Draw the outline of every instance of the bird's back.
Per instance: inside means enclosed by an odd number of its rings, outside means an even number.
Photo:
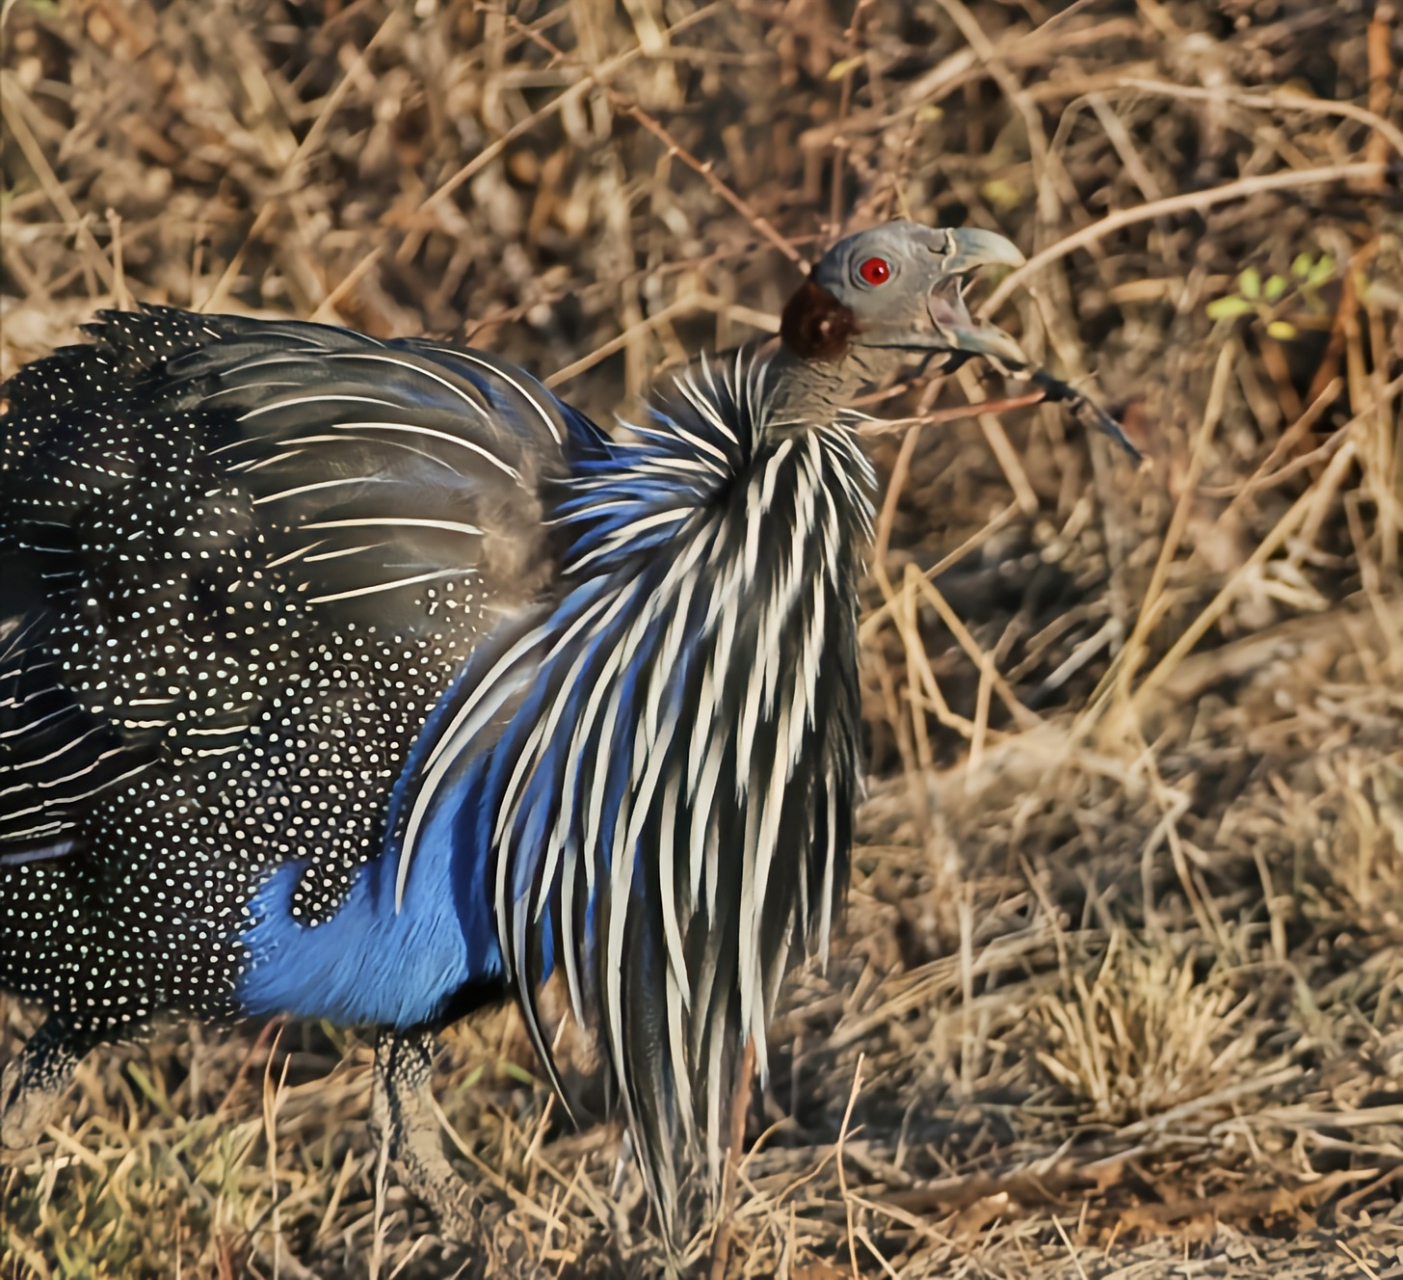
[[[10,403],[0,434],[0,986],[32,995],[77,1021],[109,1027],[169,1006],[207,1014],[235,1011],[236,922],[272,868],[289,864],[288,917],[307,926],[335,918],[362,867],[382,849],[390,794],[416,734],[481,637],[548,592],[557,571],[542,496],[594,429],[521,372],[483,355],[417,342],[382,343],[340,330],[157,310],[106,317],[92,341],[29,366],[6,388]]]

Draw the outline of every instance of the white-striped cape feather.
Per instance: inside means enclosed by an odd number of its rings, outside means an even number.
[[[840,411],[810,423],[777,413],[773,366],[746,354],[684,378],[656,420],[580,463],[553,510],[567,543],[560,595],[552,609],[483,657],[441,717],[408,792],[395,849],[403,886],[418,837],[441,806],[463,804],[469,776],[494,867],[495,915],[507,973],[520,989],[531,1036],[554,1081],[551,1037],[536,999],[547,968],[562,967],[576,1018],[599,1031],[655,1203],[671,1231],[682,1175],[697,1156],[715,1187],[732,1063],[747,1038],[766,1070],[766,1027],[795,936],[811,951],[826,948],[835,900],[845,883],[857,776],[858,693],[856,681],[857,560],[870,533],[872,473]]]

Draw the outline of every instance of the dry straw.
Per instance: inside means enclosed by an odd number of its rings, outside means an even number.
[[[1403,606],[1400,599],[1403,355],[1398,6],[1366,0],[1138,0],[694,4],[687,0],[521,4],[364,0],[104,0],[64,6],[4,4],[0,376],[66,341],[99,308],[148,301],[314,318],[378,333],[468,337],[540,373],[593,412],[623,408],[690,353],[768,337],[801,262],[847,227],[894,215],[1003,228],[1030,257],[985,300],[1034,356],[1119,411],[1151,463],[1140,473],[1018,385],[917,377],[871,407],[901,425],[869,433],[886,484],[862,625],[870,779],[846,925],[827,970],[796,973],[782,1006],[773,1075],[752,1100],[721,1218],[690,1245],[699,1274],[833,1280],[842,1277],[1379,1277],[1403,1274],[1398,1098],[1403,1097]],[[369,1051],[359,1035],[301,1024],[264,1031],[175,1028],[87,1062],[61,1122],[32,1150],[0,1157],[0,1277],[442,1277],[461,1266],[366,1144]],[[564,1129],[511,1013],[453,1030],[437,1089],[465,1166],[514,1198],[509,1224],[550,1276],[656,1275],[661,1249],[614,1128]],[[1299,254],[1334,264],[1312,296],[1291,288],[1217,323],[1204,308],[1243,287],[1242,269],[1288,281]],[[35,1027],[36,1012],[8,1001],[2,1053]]]

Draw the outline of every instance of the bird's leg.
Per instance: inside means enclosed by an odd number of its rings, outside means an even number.
[[[57,1016],[50,1016],[0,1073],[0,1146],[15,1149],[32,1146],[52,1117],[71,1083],[75,1069],[89,1050],[102,1040],[100,1034],[75,1030]]]
[[[444,1154],[441,1129],[430,1091],[432,1063],[436,1040],[434,1031],[419,1029],[403,1032],[383,1030],[377,1036],[371,1110],[372,1135],[387,1149],[389,1162],[402,1186],[423,1201],[437,1218],[443,1235],[481,1250],[493,1261],[511,1269],[513,1274],[529,1274],[519,1243],[514,1247],[499,1239],[497,1228],[509,1205],[505,1198],[470,1185],[455,1172]]]

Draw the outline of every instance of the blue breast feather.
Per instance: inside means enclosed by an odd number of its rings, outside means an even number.
[[[424,758],[432,751],[455,705],[491,664],[485,644],[427,721],[410,754],[389,805],[387,849],[367,864],[333,919],[309,928],[290,916],[291,900],[305,861],[282,866],[257,890],[241,938],[249,958],[236,988],[237,1001],[248,1013],[324,1017],[338,1023],[403,1027],[435,1019],[462,985],[504,980],[506,974],[494,904],[497,853],[493,836],[507,775],[562,677],[581,653],[556,650],[539,669],[497,743],[455,766],[416,838],[402,905],[396,911],[395,880],[400,861],[398,830]],[[660,416],[634,442],[596,445],[576,461],[575,475],[555,506],[556,522],[570,534],[566,564],[578,577],[547,623],[538,659],[603,595],[622,589],[637,600],[668,562],[657,551],[739,469],[741,450],[735,439],[721,437],[709,466],[698,468],[670,419]],[[512,866],[511,897],[523,900],[540,870],[540,848],[560,797],[547,793],[559,770],[568,727],[550,747],[520,810],[526,821],[511,843],[531,851]],[[542,981],[555,968],[556,903],[553,895],[532,929],[539,948],[529,981]],[[629,768],[608,765],[602,829],[609,830],[629,781]],[[603,661],[633,612],[624,608],[623,620],[591,638],[583,662],[587,671]],[[613,742],[592,741],[587,748],[626,765],[632,752],[620,751],[635,716],[627,711],[613,728]],[[590,892],[582,903],[583,952],[592,952],[595,941],[597,895]],[[629,709],[636,698],[636,666],[629,661],[618,675],[621,705]],[[577,714],[591,684],[587,674],[569,696],[570,711]],[[678,661],[678,681],[695,657],[689,644]],[[614,575],[625,561],[633,567],[620,578]]]
[[[395,912],[395,860],[382,854],[366,865],[334,918],[309,928],[292,917],[289,905],[306,860],[280,866],[264,883],[250,905],[251,922],[242,938],[249,958],[235,992],[241,1007],[251,1014],[289,1013],[297,1016],[326,1018],[337,1024],[406,1027],[436,1019],[451,996],[465,984],[499,981],[504,970],[492,914],[487,842],[454,827],[475,827],[473,807],[467,802],[458,811],[441,810],[426,829],[405,889],[403,909]]]

